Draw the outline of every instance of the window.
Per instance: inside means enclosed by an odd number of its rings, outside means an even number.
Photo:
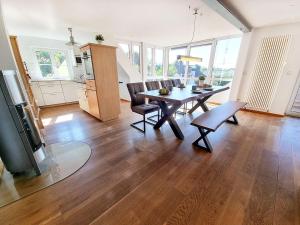
[[[140,46],[138,45],[133,45],[132,49],[133,48],[132,54],[133,54],[132,58],[133,60],[133,64],[138,70],[139,71],[141,72],[140,67]]]
[[[146,58],[147,56],[146,60],[147,64],[146,63],[147,67],[147,76],[151,77],[152,75],[153,77],[153,49],[151,48],[147,48],[146,53]]]
[[[123,51],[127,56],[129,58],[130,58],[129,47],[129,45],[124,43],[120,43],[118,44]]]
[[[185,73],[186,63],[178,59],[178,55],[186,55],[187,53],[187,47],[179,47],[181,48],[176,48],[170,49],[169,54],[169,59],[168,72],[168,76],[171,77],[177,76],[184,77]]]
[[[43,77],[49,77],[53,76],[54,72],[52,67],[52,63],[50,55],[51,54],[47,51],[36,51],[36,55],[38,62],[41,73]]]
[[[203,75],[208,76],[209,68],[209,64],[211,52],[212,44],[208,44],[206,45],[192,46],[190,49],[190,56],[194,57],[198,57],[202,59],[202,61],[200,62],[194,62],[190,61],[187,75],[188,76],[187,78],[192,80],[196,79],[201,75]]]
[[[221,40],[217,41],[216,51],[214,61],[212,73],[212,79],[213,85],[220,86],[224,86],[228,84],[232,81],[234,74],[237,60],[239,52],[241,42],[241,38],[233,38],[229,39]]]
[[[35,53],[40,71],[43,78],[55,78],[70,79],[70,75],[68,65],[67,59],[66,57],[67,55],[65,51],[58,50],[40,49],[35,51]]]
[[[161,77],[163,76],[163,49],[155,49],[155,75]]]

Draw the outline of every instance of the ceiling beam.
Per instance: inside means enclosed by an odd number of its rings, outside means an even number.
[[[202,0],[204,3],[212,9],[229,22],[243,32],[246,33],[251,31],[252,27],[247,24],[247,22],[231,10],[226,6],[219,0]]]

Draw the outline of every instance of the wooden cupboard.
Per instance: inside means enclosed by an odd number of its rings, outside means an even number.
[[[120,101],[118,83],[117,67],[116,52],[116,47],[104,45],[96,44],[92,44],[90,43],[85,45],[80,48],[83,53],[88,52],[91,59],[92,64],[91,64],[93,72],[93,79],[86,80],[86,87],[84,91],[85,97],[81,95],[79,103],[81,108],[102,121],[106,121],[118,118],[120,111]]]

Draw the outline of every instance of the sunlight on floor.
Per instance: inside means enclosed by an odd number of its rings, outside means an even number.
[[[58,116],[55,122],[55,124],[64,122],[69,121],[71,121],[73,118],[73,114],[65,114],[67,115]]]
[[[42,119],[43,126],[47,126],[51,123],[52,119],[53,118],[44,118],[46,119]]]
[[[61,123],[73,120],[73,114],[66,114],[64,115],[63,115],[55,117],[42,119],[42,122],[44,126],[48,126],[48,125]]]

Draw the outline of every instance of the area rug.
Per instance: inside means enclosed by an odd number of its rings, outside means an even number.
[[[46,146],[44,151],[46,157],[43,161],[38,164],[42,174],[40,176],[36,176],[33,172],[29,172],[25,174],[21,174],[17,176],[14,176],[11,174],[4,168],[2,175],[0,179],[0,207],[4,206],[27,196],[40,190],[50,186],[60,181],[73,174],[81,168],[87,162],[91,155],[91,148],[87,144],[80,142],[70,142],[66,143],[59,143],[53,144]]]

